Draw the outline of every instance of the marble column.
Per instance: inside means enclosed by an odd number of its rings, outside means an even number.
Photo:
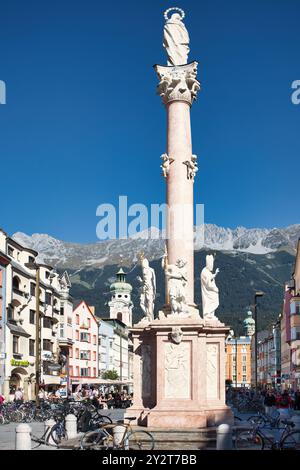
[[[190,108],[200,87],[199,83],[196,78],[197,70],[197,61],[189,64],[171,67],[156,65],[155,70],[159,78],[158,93],[161,97],[167,112],[167,154],[169,166],[166,176],[167,190],[167,247],[169,264],[175,264],[178,259],[184,259],[187,263],[187,279],[186,298],[189,305],[194,305],[194,249],[193,236],[194,232],[193,207],[193,188],[195,172],[193,172],[192,146],[190,116]]]

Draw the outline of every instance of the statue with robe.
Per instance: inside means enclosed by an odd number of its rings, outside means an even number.
[[[215,312],[219,305],[219,290],[215,282],[215,278],[219,271],[219,268],[216,269],[215,273],[213,273],[214,259],[214,255],[206,255],[206,267],[204,267],[201,273],[201,287],[202,299],[203,315],[204,319],[213,320],[217,319],[215,315]]]
[[[168,66],[184,65],[187,64],[188,55],[189,51],[189,35],[187,30],[183,22],[184,14],[183,10],[176,8],[171,8],[165,12],[165,16],[166,22],[164,27],[164,31],[163,46],[165,48],[168,58]],[[176,10],[180,13],[173,13],[169,19],[168,14],[169,10]]]
[[[141,286],[140,305],[142,310],[144,313],[146,319],[150,321],[154,320],[154,308],[156,293],[156,278],[154,269],[149,266],[149,261],[145,258],[141,257],[142,273],[142,278],[138,277],[139,282],[140,280]]]

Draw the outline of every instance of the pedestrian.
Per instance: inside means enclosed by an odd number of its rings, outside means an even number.
[[[300,410],[300,392],[298,389],[295,393],[294,404],[294,409],[296,410]]]
[[[21,389],[22,388],[18,388],[18,390],[17,388],[14,395],[14,399],[15,403],[19,405],[22,404],[23,400],[23,393]]]
[[[276,405],[276,399],[274,395],[271,391],[268,391],[264,399],[265,413],[266,414],[271,414],[273,410],[273,409]]]
[[[0,395],[0,406],[3,405],[3,404],[5,400],[4,396],[1,394]]]

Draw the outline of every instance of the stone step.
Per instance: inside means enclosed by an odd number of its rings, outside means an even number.
[[[216,449],[216,428],[205,428],[197,429],[193,428],[189,429],[183,429],[149,428],[137,426],[132,426],[132,430],[142,430],[150,432],[154,438],[156,450],[186,450],[209,449]],[[60,445],[59,448],[70,449],[75,449],[79,447],[82,434],[77,437],[78,438],[68,440]]]

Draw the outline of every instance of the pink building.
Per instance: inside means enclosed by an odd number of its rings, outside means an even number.
[[[73,391],[80,384],[91,384],[96,382],[98,378],[98,330],[99,326],[97,318],[95,317],[93,307],[89,307],[83,300],[73,312],[72,315],[73,340],[74,342],[70,351],[69,367],[71,384]]]

